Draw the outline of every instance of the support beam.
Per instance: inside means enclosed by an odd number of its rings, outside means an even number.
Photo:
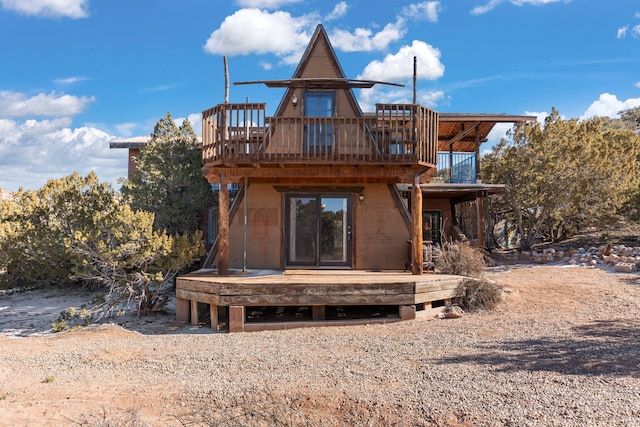
[[[416,319],[416,306],[414,305],[403,305],[399,307],[399,315],[401,319],[401,320],[405,321],[406,320],[412,320]]]
[[[218,306],[214,304],[210,304],[210,318],[211,328],[214,332],[218,330]]]
[[[191,325],[196,326],[198,326],[199,322],[198,303],[197,301],[191,299],[190,304],[190,313]]]
[[[420,177],[416,175],[412,190],[412,213],[412,238],[412,275],[423,275],[423,257],[422,214],[422,191],[420,187]]]
[[[313,307],[312,305],[312,318],[314,321],[321,320],[325,320],[326,318],[325,311],[325,307],[327,307],[323,305],[319,306],[314,305]]]
[[[394,203],[400,214],[402,218],[409,233],[413,232],[412,231],[412,224],[411,215],[409,210],[405,204],[399,190],[395,184],[388,184],[388,188],[394,201]]]
[[[485,220],[484,199],[484,195],[479,195],[476,200],[476,206],[477,228],[477,247],[483,249],[485,248],[486,237],[485,236]]]
[[[181,298],[176,298],[176,319],[178,322],[185,323],[189,322],[190,300]]]
[[[465,125],[464,129],[455,136],[447,141],[446,143],[448,144],[450,148],[457,142],[461,140],[474,131],[480,126],[481,122],[475,122],[470,125],[467,129]]]
[[[481,145],[480,133],[476,131],[475,140],[475,159],[476,177],[476,182],[481,182],[480,157],[480,143]]]
[[[229,306],[229,332],[244,332],[245,306]]]
[[[229,230],[230,226],[229,221],[229,194],[226,176],[223,171],[220,175],[220,184],[218,205],[219,211],[218,222],[219,220],[218,237],[218,275],[229,275]]]

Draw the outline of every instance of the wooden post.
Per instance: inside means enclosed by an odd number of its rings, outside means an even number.
[[[180,298],[176,298],[176,321],[183,323],[188,323],[190,318],[190,301],[186,299]]]
[[[226,175],[223,171],[220,175],[220,184],[218,206],[219,211],[218,220],[219,224],[218,231],[218,275],[229,275],[229,209],[229,195],[226,177]]]
[[[325,320],[326,319],[325,314],[325,309],[326,307],[324,305],[320,306],[314,306],[316,305],[312,306],[312,319],[315,321],[321,320]]]
[[[412,275],[423,275],[423,247],[422,224],[422,194],[420,186],[420,177],[419,175],[415,177],[412,189],[412,260]]]
[[[229,79],[228,64],[228,60],[227,56],[223,57],[224,72],[225,86],[225,90],[224,103],[226,104],[228,103],[229,95]]]
[[[476,197],[476,205],[477,227],[477,247],[483,249],[486,247],[485,224],[484,199],[484,195],[481,194]]]
[[[229,332],[244,332],[245,306],[229,306]]]
[[[475,130],[475,154],[476,182],[481,182],[480,158],[480,143],[481,145],[479,126],[477,126]]]
[[[400,306],[399,307],[399,315],[402,321],[403,320],[412,320],[416,319],[416,306],[414,305],[402,305]]]
[[[218,329],[218,306],[214,304],[210,304],[210,317],[211,329],[215,331]]]
[[[190,313],[191,325],[196,326],[198,326],[199,322],[198,303],[197,301],[191,299],[190,304]]]

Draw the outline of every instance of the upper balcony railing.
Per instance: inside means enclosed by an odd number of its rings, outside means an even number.
[[[477,179],[477,169],[476,154],[472,152],[438,152],[437,175],[431,182],[448,183],[476,183]]]
[[[265,117],[266,104],[222,104],[203,112],[203,164],[212,166],[269,163],[317,163],[346,164],[371,163],[422,164],[435,165],[437,160],[437,132],[438,120],[437,113],[424,107],[412,104],[404,105],[397,104],[377,105],[375,115],[360,117],[314,117],[292,116]]]

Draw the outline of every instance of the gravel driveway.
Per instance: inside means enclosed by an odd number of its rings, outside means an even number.
[[[142,334],[109,324],[66,333],[26,337],[0,336],[0,425],[104,425],[103,420],[119,420],[120,425],[213,425],[226,416],[252,410],[254,417],[235,424],[228,420],[225,425],[258,424],[262,415],[277,417],[291,425],[307,425],[568,426],[640,426],[640,276],[580,267],[529,267],[490,272],[490,277],[506,286],[505,302],[492,312],[477,313],[450,320],[420,320],[385,325],[321,328],[236,334],[213,333],[206,328],[176,327],[169,316],[163,323],[171,333],[158,333],[141,328]],[[262,425],[274,424],[276,417]]]

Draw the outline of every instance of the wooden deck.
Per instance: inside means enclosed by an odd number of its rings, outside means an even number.
[[[383,323],[414,319],[418,316],[433,316],[442,310],[452,297],[454,289],[464,278],[459,276],[433,274],[417,275],[398,271],[304,270],[234,272],[227,276],[219,276],[215,270],[201,270],[178,278],[176,288],[177,302],[176,313],[178,321],[199,324],[199,309],[205,304],[209,306],[212,328],[217,331],[223,323],[227,325],[229,332],[253,331],[271,329],[284,329],[309,326],[330,326],[354,324]],[[271,321],[247,323],[246,307],[311,307],[311,319],[290,321]],[[344,320],[326,319],[327,307],[344,307],[365,306],[396,307],[395,313],[381,318],[364,318]]]

